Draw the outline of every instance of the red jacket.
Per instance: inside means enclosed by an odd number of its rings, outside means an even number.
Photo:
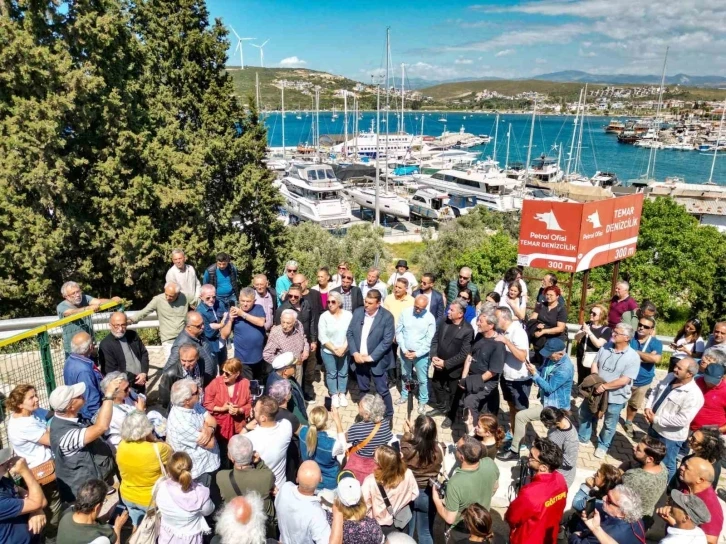
[[[217,431],[218,436],[228,440],[235,434],[240,432],[245,421],[251,410],[250,381],[242,377],[235,385],[231,399],[223,376],[218,376],[205,388],[203,406],[217,421]],[[231,402],[240,408],[241,412],[234,416],[226,412],[213,412],[214,406],[224,406],[227,402]]]
[[[568,488],[565,480],[560,472],[544,473],[539,473],[534,476],[531,483],[523,487],[517,497],[510,505],[505,515],[505,519],[510,527],[510,544],[556,544],[559,531],[559,525],[565,509]]]

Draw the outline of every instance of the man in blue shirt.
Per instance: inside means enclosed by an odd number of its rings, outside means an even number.
[[[47,504],[42,489],[28,467],[26,460],[21,457],[13,457],[11,448],[0,449],[0,541],[4,544],[30,544],[32,536],[40,534],[46,521],[42,510]],[[9,475],[10,469],[22,479],[27,490],[18,487]]]
[[[203,278],[203,284],[209,284],[215,287],[217,298],[229,308],[237,304],[238,294],[239,294],[238,273],[237,269],[231,262],[231,257],[226,253],[222,252],[217,254],[215,263],[208,267],[205,272]]]
[[[436,328],[436,322],[432,313],[427,310],[429,298],[422,294],[415,298],[413,307],[402,310],[397,323],[395,333],[403,382],[409,382],[414,368],[416,372],[415,380],[418,384],[418,414],[424,414],[428,400],[428,373],[430,348]],[[400,398],[394,404],[405,404],[408,399],[408,390],[403,386]]]
[[[634,349],[640,358],[640,368],[637,376],[633,383],[632,391],[627,404],[626,419],[623,426],[628,436],[633,438],[633,420],[636,413],[644,408],[645,400],[655,375],[655,365],[661,362],[663,348],[662,344],[655,335],[655,318],[642,315],[638,320],[636,333],[629,346]]]
[[[202,317],[204,324],[204,329],[203,334],[207,341],[211,352],[217,360],[220,368],[227,359],[227,345],[226,341],[221,339],[220,335],[220,331],[229,317],[226,305],[216,297],[216,288],[210,284],[206,284],[201,287],[200,296],[200,303],[197,307],[197,310]]]
[[[63,371],[64,383],[68,386],[83,382],[86,386],[84,396],[84,405],[80,412],[80,417],[90,422],[101,407],[102,399],[100,384],[103,376],[91,358],[95,350],[91,336],[85,332],[79,332],[71,339],[71,354],[65,362]]]
[[[275,290],[277,295],[277,302],[279,306],[285,299],[286,301],[287,292],[292,284],[292,280],[299,268],[297,261],[291,260],[286,263],[284,274],[276,280]]]
[[[270,366],[263,358],[263,350],[265,342],[265,312],[261,305],[255,304],[255,289],[247,287],[240,291],[240,307],[231,307],[229,313],[229,319],[220,331],[221,339],[226,340],[234,332],[233,342],[234,348],[234,356],[242,361],[243,365],[242,375],[249,380],[257,380],[263,385],[270,371]]]

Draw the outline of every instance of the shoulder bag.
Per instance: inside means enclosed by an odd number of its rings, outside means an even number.
[[[407,504],[397,512],[394,513],[392,506],[384,488],[380,483],[376,482],[377,486],[386,506],[387,511],[393,518],[393,525],[398,529],[403,529],[407,527],[412,518],[412,512],[409,504]]]
[[[45,485],[52,482],[56,480],[55,463],[52,458],[47,461],[31,469],[32,474],[41,486]]]
[[[372,430],[366,438],[355,446],[351,446],[347,451],[345,456],[346,462],[353,455],[367,446],[378,431],[381,426],[381,422],[377,422],[374,426]]]
[[[159,452],[158,443],[154,443],[153,446],[162,472],[162,476],[155,484],[152,493],[152,500],[145,514],[136,531],[129,540],[127,544],[156,544],[160,532],[161,514],[156,506],[156,496],[159,485],[168,478],[167,473]]]

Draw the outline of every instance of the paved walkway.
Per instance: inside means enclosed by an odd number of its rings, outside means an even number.
[[[605,459],[596,459],[593,455],[595,449],[592,444],[580,446],[577,464],[576,478],[568,494],[567,507],[569,510],[572,498],[585,479],[593,474],[602,463],[609,463],[617,466],[624,461],[631,460],[634,441],[628,438],[620,424],[617,431],[608,454]],[[508,526],[502,519],[509,504],[508,492],[512,477],[512,470],[515,466],[514,462],[506,463],[496,460],[500,472],[499,487],[492,501],[492,513],[495,524],[495,544],[503,544],[507,542]],[[349,406],[341,409],[341,419],[345,429],[353,424],[358,413],[356,402],[359,396],[355,380],[351,380],[349,390]],[[151,391],[156,389],[158,382],[157,372],[163,367],[163,355],[160,347],[149,346]],[[393,431],[402,434],[407,405],[394,406]],[[453,443],[452,432],[458,437],[462,428],[455,425],[453,429],[441,429],[440,425],[444,417],[435,417],[439,427],[439,440],[448,443]],[[658,519],[648,534],[648,542],[657,542],[665,535],[665,524]],[[537,434],[544,437],[546,433],[544,426],[537,421],[528,431],[523,443],[531,443]],[[647,431],[647,424],[642,414],[637,414],[634,424],[636,442]],[[322,404],[327,392],[322,374],[321,380],[315,384],[317,399],[316,404]],[[502,408],[499,418],[500,424],[509,426],[507,404],[502,401]],[[726,487],[726,471],[722,471],[720,487]],[[533,387],[530,399],[536,404],[537,387]],[[575,414],[581,399],[576,399],[571,406]],[[392,390],[393,401],[401,396],[396,390]],[[726,543],[726,532],[722,534],[719,542]],[[659,370],[656,379],[661,379],[666,373]],[[417,402],[412,417],[416,417]],[[726,504],[722,503],[722,507],[726,514]],[[593,439],[598,435],[593,430]]]

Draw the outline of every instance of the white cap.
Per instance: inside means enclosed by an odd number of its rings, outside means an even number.
[[[86,386],[84,382],[80,382],[71,386],[65,385],[57,387],[51,394],[49,398],[49,405],[56,411],[64,411],[69,405],[72,399],[83,396],[86,390]]]
[[[293,352],[287,352],[279,354],[273,361],[272,364],[273,369],[276,370],[282,369],[291,366],[295,363],[295,358]]]
[[[350,507],[358,504],[361,499],[361,488],[360,484],[356,478],[351,478],[342,478],[338,484],[337,491],[337,496],[341,504],[347,507]]]

